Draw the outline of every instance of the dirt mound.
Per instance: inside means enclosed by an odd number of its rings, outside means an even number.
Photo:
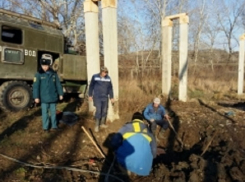
[[[120,113],[120,119],[109,124],[108,129],[103,129],[98,133],[93,133],[94,122],[92,116],[83,111],[78,113],[79,118],[77,123],[71,126],[64,124],[60,125],[61,131],[45,133],[41,130],[41,114],[39,108],[35,108],[17,115],[1,115],[2,121],[0,127],[0,153],[6,156],[0,156],[0,178],[3,182],[18,180],[26,181],[45,182],[50,181],[54,182],[69,181],[126,181],[145,182],[154,181],[195,182],[200,181],[209,182],[214,181],[225,182],[244,181],[245,177],[245,143],[243,140],[245,137],[245,112],[239,104],[239,108],[213,103],[206,103],[200,100],[185,103],[177,101],[166,102],[165,105],[171,116],[171,122],[177,134],[170,128],[165,132],[163,137],[158,144],[160,151],[154,162],[152,171],[150,175],[146,177],[142,177],[124,174],[113,160],[113,153],[108,148],[108,142],[113,134],[127,121],[129,121],[132,113]],[[82,125],[92,137],[101,149],[102,155],[81,128]],[[7,156],[15,159],[19,161],[11,161]],[[30,163],[33,166],[25,166]]]

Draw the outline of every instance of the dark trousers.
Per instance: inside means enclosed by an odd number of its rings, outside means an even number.
[[[168,129],[169,125],[169,123],[164,119],[162,120],[157,120],[153,122],[147,121],[149,123],[151,131],[154,132],[156,130],[157,126],[158,125],[165,130]]]
[[[96,107],[95,118],[96,119],[102,119],[100,118],[105,117],[107,116],[108,104],[108,99],[104,100],[98,99],[94,99],[94,106]]]

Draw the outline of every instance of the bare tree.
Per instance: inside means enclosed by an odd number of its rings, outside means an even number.
[[[134,36],[136,32],[135,33],[134,28],[133,30],[134,24],[132,20],[125,16],[119,16],[118,21],[118,39],[119,53],[122,54],[128,54],[134,50],[134,45],[136,41]]]
[[[227,4],[227,1],[223,0],[220,4],[219,8],[217,8],[217,18],[221,26],[221,30],[223,33],[226,39],[226,42],[224,43],[224,47],[227,48],[229,54],[228,61],[230,60],[232,52],[234,47],[237,46],[238,41],[237,40],[238,36],[235,35],[235,33],[238,29],[239,27],[238,23],[240,18],[242,17],[242,13],[244,12],[245,4],[245,2],[242,0],[233,1],[229,1],[229,4]]]
[[[160,39],[157,33],[153,31],[156,27],[152,21],[151,15],[150,15],[145,7],[145,6],[144,2],[140,1],[132,1],[129,7],[123,9],[127,9],[127,10],[120,13],[121,17],[119,23],[119,27],[123,27],[121,28],[123,29],[119,30],[120,36],[124,38],[123,43],[124,41],[124,46],[128,45],[128,48],[124,47],[124,50],[129,50],[136,53],[135,64],[138,71],[139,69],[140,65],[143,70],[146,64],[147,65],[150,59],[150,55],[152,54],[153,50],[157,50],[157,45]],[[123,4],[120,5],[124,7],[127,6],[127,3]],[[120,9],[119,12],[121,11]],[[133,14],[134,16],[131,15]]]
[[[221,26],[219,23],[218,19],[214,15],[217,10],[216,9],[215,1],[212,1],[212,3],[208,3],[207,9],[206,9],[208,17],[204,26],[203,29],[201,38],[200,38],[203,45],[204,46],[203,49],[207,49],[208,51],[208,55],[207,53],[208,60],[211,65],[212,71],[214,71],[214,63],[217,63],[221,60],[216,58],[218,57],[216,55],[215,57],[214,49],[219,50],[217,49],[220,45],[218,44],[218,40],[221,30]]]
[[[85,46],[84,39],[84,21],[83,4],[83,0],[34,0],[30,1],[22,0],[7,0],[9,3],[9,10],[12,10],[21,13],[39,18],[48,21],[52,22],[59,26],[62,30],[65,36],[71,40],[72,40],[72,43],[76,50],[84,51]],[[82,48],[84,50],[81,50],[81,46]]]
[[[205,25],[206,21],[208,17],[208,15],[206,9],[207,4],[206,0],[203,0],[199,1],[195,1],[196,5],[195,12],[192,12],[192,31],[194,39],[193,40],[194,59],[195,65],[196,63],[198,58],[198,54],[200,42],[200,38],[202,34],[203,28]]]
[[[208,49],[208,54],[209,62],[211,65],[212,70],[214,71],[214,62],[218,63],[221,60],[217,59],[213,59],[215,58],[214,51],[215,47],[218,47],[216,43],[217,43],[218,36],[220,32],[220,28],[218,23],[215,21],[218,20],[213,17],[211,16],[210,15],[209,22],[210,23],[206,23],[204,27],[203,36],[202,34],[201,40],[205,46],[205,47],[203,48]]]
[[[130,46],[130,50],[136,52],[137,55],[136,60],[136,65],[141,65],[144,70],[145,65],[157,66],[155,65],[161,66],[160,62],[161,56],[161,24],[162,20],[167,14],[169,15],[173,13],[181,11],[186,8],[186,4],[187,0],[183,0],[179,1],[175,0],[146,0],[142,1],[138,0],[131,0],[130,2],[130,6],[126,8],[123,8],[124,14],[123,12],[124,21],[126,16],[128,16],[127,21],[121,22],[123,23],[121,27],[127,28],[131,32],[129,37],[134,41],[134,44],[131,40]],[[152,61],[152,53],[156,50],[158,53],[158,58]],[[129,3],[129,2],[121,2],[121,6],[126,7]],[[129,24],[130,20],[134,23]]]

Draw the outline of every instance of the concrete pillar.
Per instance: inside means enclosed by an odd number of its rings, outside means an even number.
[[[172,45],[172,30],[173,22],[169,19],[167,18],[162,20],[162,93],[165,95],[170,96],[171,88],[171,69]]]
[[[98,21],[98,3],[91,0],[86,0],[84,3],[85,23],[86,46],[87,69],[88,83],[88,87],[90,83],[92,75],[96,73],[99,73],[100,69],[99,49],[99,40]],[[93,102],[89,101],[89,111],[94,111],[95,107],[93,106]]]
[[[113,86],[114,95],[115,103],[113,107],[110,102],[108,112],[107,119],[113,122],[114,120],[119,118],[118,107],[119,90],[118,63],[118,45],[117,24],[117,0],[103,0],[101,1],[102,9],[103,30],[103,34],[104,56],[104,63],[107,68],[108,68],[109,74],[112,80]]]
[[[187,80],[188,62],[188,29],[189,17],[187,16],[180,16],[179,19],[180,28],[179,35],[180,33],[179,42],[179,96],[178,100],[186,102],[187,100]]]
[[[239,51],[239,58],[238,73],[238,94],[243,94],[244,76],[244,52],[245,48],[244,50],[245,46],[244,48],[245,40],[244,42],[245,38],[245,34],[244,34],[240,37],[239,44],[240,44]]]

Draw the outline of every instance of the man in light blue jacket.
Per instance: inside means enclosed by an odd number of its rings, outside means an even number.
[[[111,144],[112,148],[115,152],[116,158],[118,163],[126,170],[134,173],[141,176],[145,176],[149,175],[152,167],[153,158],[157,157],[156,156],[156,143],[155,139],[152,134],[144,123],[142,114],[138,112],[135,112],[132,118],[132,121],[127,123],[112,137]]]
[[[157,139],[156,129],[158,124],[162,129],[167,130],[169,126],[167,119],[168,121],[169,117],[165,110],[165,108],[159,103],[161,102],[159,98],[156,97],[153,101],[153,103],[150,103],[145,109],[143,113],[145,119],[146,119],[150,126],[151,130],[153,134],[156,138]]]

